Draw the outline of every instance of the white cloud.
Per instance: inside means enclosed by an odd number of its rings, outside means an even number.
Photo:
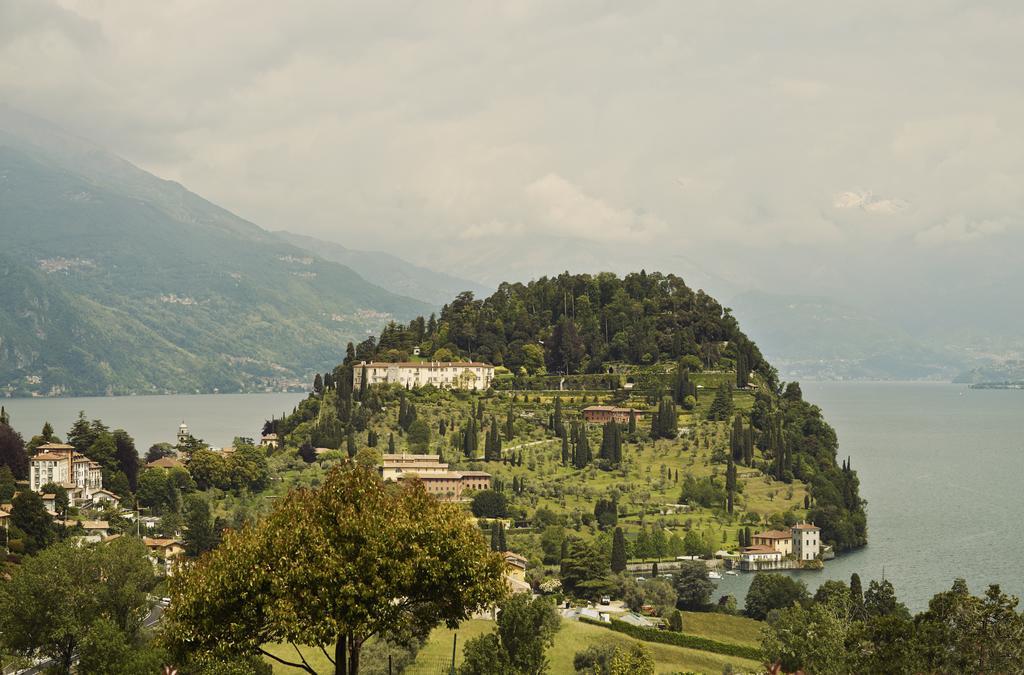
[[[526,187],[525,191],[527,199],[537,220],[540,230],[559,235],[578,237],[586,240],[609,241],[649,241],[651,237],[667,230],[667,224],[655,215],[637,212],[613,206],[601,199],[587,194],[579,187],[558,174],[550,173]]]
[[[841,192],[835,195],[833,201],[833,206],[838,209],[859,209],[869,213],[883,215],[891,215],[906,210],[909,205],[905,200],[893,198],[883,198],[874,196],[870,191],[855,190]]]

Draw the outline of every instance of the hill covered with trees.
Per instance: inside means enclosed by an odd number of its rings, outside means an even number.
[[[370,284],[349,268],[300,249],[173,183],[160,179],[92,145],[37,122],[14,119],[0,110],[0,349],[0,389],[19,396],[32,393],[109,394],[258,390],[290,380],[301,381],[337,350],[338,341],[360,336],[391,318],[405,319],[427,310],[430,306]]]
[[[390,323],[376,340],[367,340],[356,347],[357,357],[397,360],[407,357],[418,346],[422,354],[441,360],[450,355],[484,361],[508,368],[513,374],[562,373],[601,373],[608,363],[647,364],[690,356],[708,368],[725,359],[726,366],[742,360],[747,371],[758,371],[772,383],[776,377],[754,344],[743,334],[731,312],[701,290],[693,291],[676,275],[640,272],[620,277],[610,273],[572,275],[567,272],[552,278],[544,277],[528,283],[502,283],[493,295],[477,300],[472,293],[463,293],[444,306],[439,316],[419,317],[406,326]]]
[[[535,421],[539,437],[562,439],[562,447],[551,449],[569,473],[585,479],[591,466],[622,472],[623,442],[642,453],[662,439],[684,460],[681,480],[675,463],[659,462],[681,484],[686,498],[731,514],[746,481],[736,475],[758,475],[808,490],[798,515],[821,525],[824,539],[841,552],[866,544],[866,516],[857,475],[848,462],[838,462],[838,438],[817,407],[804,399],[798,383],[783,383],[729,311],[704,292],[691,290],[678,276],[640,272],[620,278],[613,274],[563,275],[522,284],[502,284],[495,294],[480,300],[465,292],[443,308],[439,316],[419,317],[404,325],[389,323],[378,338],[349,345],[345,362],[320,380],[332,409],[327,416],[318,400],[305,401],[295,413],[273,423],[283,435],[297,433],[292,442],[357,449],[356,434],[406,444],[403,436],[411,427],[407,407],[412,404],[430,428],[449,431],[442,452],[457,452],[463,460],[503,458],[500,439],[508,446],[517,440],[515,420],[519,415]],[[401,403],[394,424],[379,412],[387,401],[397,402],[394,391],[352,391],[352,373],[362,360],[406,360],[417,346],[423,358],[484,360],[498,364],[491,418],[457,399],[439,409],[429,393]],[[625,434],[585,423],[579,415],[586,403],[629,405],[643,414],[644,424],[631,423]],[[763,509],[790,507],[757,505]]]

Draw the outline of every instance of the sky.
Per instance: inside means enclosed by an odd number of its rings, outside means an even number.
[[[663,269],[727,297],[750,290],[835,297],[941,330],[951,303],[1008,333],[1021,328],[1024,186],[1024,7],[1020,3],[939,0],[839,3],[760,1],[734,3],[682,2],[321,2],[0,0],[0,98],[94,141],[157,175],[175,181],[269,230],[286,229],[365,249],[383,249],[456,275],[489,283],[571,271]]]

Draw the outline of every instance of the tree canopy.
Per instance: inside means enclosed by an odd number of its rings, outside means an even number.
[[[399,485],[385,484],[373,470],[350,466],[334,467],[318,489],[294,489],[264,521],[227,535],[221,545],[171,581],[172,606],[167,613],[167,639],[176,649],[211,650],[218,647],[242,655],[264,654],[284,664],[285,659],[268,654],[262,646],[275,641],[316,646],[335,664],[334,673],[358,673],[360,648],[371,636],[444,622],[453,626],[476,610],[500,600],[505,592],[503,559],[492,553],[481,535],[456,506],[440,502],[428,494],[418,480],[408,480]],[[288,664],[313,673],[308,663],[295,661]]]

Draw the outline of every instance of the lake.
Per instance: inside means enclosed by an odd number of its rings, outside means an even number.
[[[1024,556],[1024,526],[1021,517],[1021,479],[1024,475],[1024,391],[970,390],[964,385],[921,383],[807,383],[801,384],[806,399],[819,405],[838,433],[841,457],[850,456],[861,480],[861,496],[868,500],[868,547],[828,562],[822,572],[792,572],[812,590],[829,578],[848,581],[851,573],[860,573],[865,590],[870,579],[890,579],[900,599],[914,611],[923,610],[934,593],[948,589],[956,577],[965,577],[974,593],[980,595],[989,583],[999,583],[1006,592],[1024,596],[1024,582],[1019,565]],[[741,605],[753,574],[743,574],[718,581],[720,593],[734,594]]]
[[[271,393],[267,394],[238,394],[57,398],[0,399],[0,403],[10,412],[12,426],[27,439],[39,432],[44,422],[49,421],[62,440],[81,410],[90,419],[100,418],[112,429],[123,428],[133,437],[141,455],[152,445],[158,442],[175,443],[178,427],[183,420],[187,423],[192,434],[214,447],[223,447],[230,444],[237,435],[256,438],[261,435],[263,422],[272,416],[281,417],[283,412],[290,412],[306,395],[296,393]]]
[[[900,597],[914,611],[924,608],[932,594],[949,588],[956,576],[965,577],[976,594],[994,581],[1013,594],[1024,595],[1024,578],[1018,569],[1024,557],[1024,528],[1021,517],[1021,480],[1024,470],[1024,392],[1011,390],[971,390],[961,385],[918,383],[803,383],[805,397],[821,406],[839,435],[841,456],[849,455],[861,479],[861,495],[868,500],[869,547],[828,562],[823,572],[792,572],[813,590],[826,579],[846,579],[857,571],[864,582],[884,576],[893,582]],[[7,399],[0,401],[10,411],[15,428],[29,438],[49,419],[62,438],[80,410],[130,432],[141,452],[157,441],[173,441],[179,423],[185,419],[194,435],[217,447],[228,444],[237,435],[258,436],[264,419],[292,409],[304,396],[300,394],[213,395],[54,399]],[[740,604],[754,575],[744,574],[719,581],[719,592],[736,595]]]

